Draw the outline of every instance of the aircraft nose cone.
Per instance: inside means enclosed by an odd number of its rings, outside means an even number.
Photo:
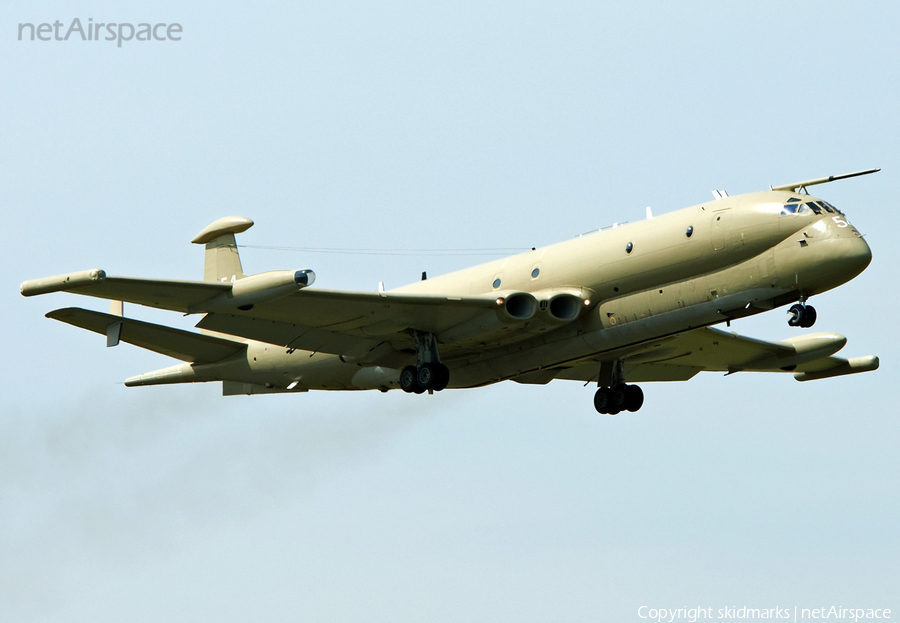
[[[871,249],[863,237],[857,237],[851,241],[850,249],[848,251],[848,259],[859,266],[859,272],[862,272],[870,263],[872,259]]]
[[[838,260],[841,272],[844,273],[847,279],[851,279],[861,273],[870,263],[872,259],[871,249],[865,240],[861,237],[854,236],[846,238],[840,239],[840,251],[838,254]]]

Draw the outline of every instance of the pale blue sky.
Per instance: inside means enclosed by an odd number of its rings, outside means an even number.
[[[4,225],[0,319],[7,328],[0,403],[0,621],[314,620],[319,621],[631,621],[640,606],[863,607],[900,609],[897,375],[896,215],[900,9],[888,2],[480,3],[142,4],[88,2],[6,3],[0,13],[0,195]],[[122,275],[201,278],[202,250],[188,241],[211,220],[236,213],[257,221],[238,241],[249,245],[406,248],[529,247],[551,243],[618,221],[641,219],[648,204],[659,214],[708,200],[713,187],[737,193],[878,165],[880,174],[816,188],[866,234],[875,260],[858,279],[816,299],[818,329],[847,335],[846,356],[878,354],[883,366],[876,373],[801,384],[786,376],[704,374],[685,384],[645,384],[646,404],[639,414],[609,418],[592,411],[592,389],[560,380],[542,388],[512,384],[426,396],[370,392],[222,398],[220,385],[125,389],[121,380],[171,361],[126,345],[106,350],[102,338],[42,317],[53,308],[75,305],[104,310],[104,303],[63,294],[23,299],[17,289],[24,279],[95,267]],[[373,290],[380,280],[393,287],[484,259],[303,254],[246,248],[244,269],[313,268],[322,287]],[[102,22],[179,22],[182,42],[18,42],[17,23],[74,19]],[[737,332],[773,341],[794,335],[781,310],[732,324]],[[189,328],[189,318],[125,306],[135,317]]]

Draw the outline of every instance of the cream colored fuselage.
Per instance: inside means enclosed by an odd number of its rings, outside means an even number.
[[[496,339],[483,343],[474,356],[454,357],[452,335],[437,337],[443,361],[451,368],[450,387],[469,387],[491,383],[581,360],[602,360],[604,353],[689,330],[765,311],[834,288],[858,275],[872,259],[868,245],[841,213],[828,211],[782,214],[784,204],[817,201],[814,197],[783,191],[769,191],[720,199],[643,221],[612,227],[563,242],[397,288],[394,292],[467,296],[514,292],[533,292],[539,300],[560,291],[575,293],[585,302],[576,319],[561,326],[537,320],[510,340]],[[296,389],[358,389],[396,387],[399,370],[376,367],[365,361],[347,361],[336,355],[294,351],[253,341],[244,356],[215,364],[193,366],[196,380],[222,379],[282,387],[289,378]]]

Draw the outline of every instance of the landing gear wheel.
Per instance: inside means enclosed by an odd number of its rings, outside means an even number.
[[[815,308],[811,306],[807,305],[804,309],[803,317],[800,326],[803,328],[808,328],[812,327],[815,323],[817,318],[817,314]]]
[[[817,315],[815,308],[809,305],[798,303],[791,306],[787,312],[788,324],[795,327],[807,328],[811,327],[816,323]]]
[[[640,387],[634,385],[620,384],[610,388],[598,388],[594,396],[594,406],[598,413],[610,415],[616,415],[623,411],[636,412],[642,407],[644,400],[644,394]]]
[[[630,412],[635,412],[640,409],[644,401],[644,394],[640,387],[635,385],[627,385],[625,391],[626,396],[625,405],[626,410]]]
[[[600,387],[602,388],[598,388],[594,396],[594,405],[597,412],[601,414],[607,414],[611,403],[609,391],[607,388]]]
[[[628,386],[621,384],[613,387],[610,394],[611,398],[611,403],[614,411],[617,413],[625,409],[626,401],[626,391]]]
[[[787,313],[787,318],[789,326],[796,327],[802,326],[804,315],[804,306],[798,303],[791,306]]]
[[[425,389],[433,389],[439,373],[438,373],[436,364],[426,363],[418,368],[417,376],[418,384]]]
[[[440,364],[435,364],[435,378],[433,387],[434,391],[440,391],[447,387],[450,379],[450,373],[447,366],[439,363]]]
[[[400,372],[400,386],[403,391],[409,393],[413,393],[420,387],[417,378],[417,369],[413,366],[407,366]]]

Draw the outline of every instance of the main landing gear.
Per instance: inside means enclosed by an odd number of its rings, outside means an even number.
[[[400,373],[400,387],[404,392],[420,394],[426,391],[440,391],[447,387],[450,379],[450,373],[448,367],[441,363],[437,347],[437,342],[433,334],[426,334],[414,332],[413,337],[415,341],[417,366],[408,365]]]
[[[622,411],[637,412],[644,403],[644,394],[640,387],[624,383],[624,365],[622,360],[611,362],[602,362],[600,372],[598,376],[598,388],[594,396],[594,406],[598,413],[609,415],[616,415]]]
[[[637,412],[645,402],[643,392],[639,386],[620,383],[612,387],[599,387],[594,396],[594,406],[598,413],[610,415],[616,415],[622,411]]]
[[[425,363],[420,366],[407,366],[401,371],[400,378],[400,386],[402,390],[408,393],[413,393],[420,394],[427,390],[440,391],[446,387],[449,381],[449,370],[446,365],[439,363]]]
[[[815,308],[810,305],[806,305],[805,298],[801,298],[800,302],[796,303],[790,307],[787,313],[787,319],[789,326],[795,327],[808,328],[813,326],[816,320],[817,316]]]

